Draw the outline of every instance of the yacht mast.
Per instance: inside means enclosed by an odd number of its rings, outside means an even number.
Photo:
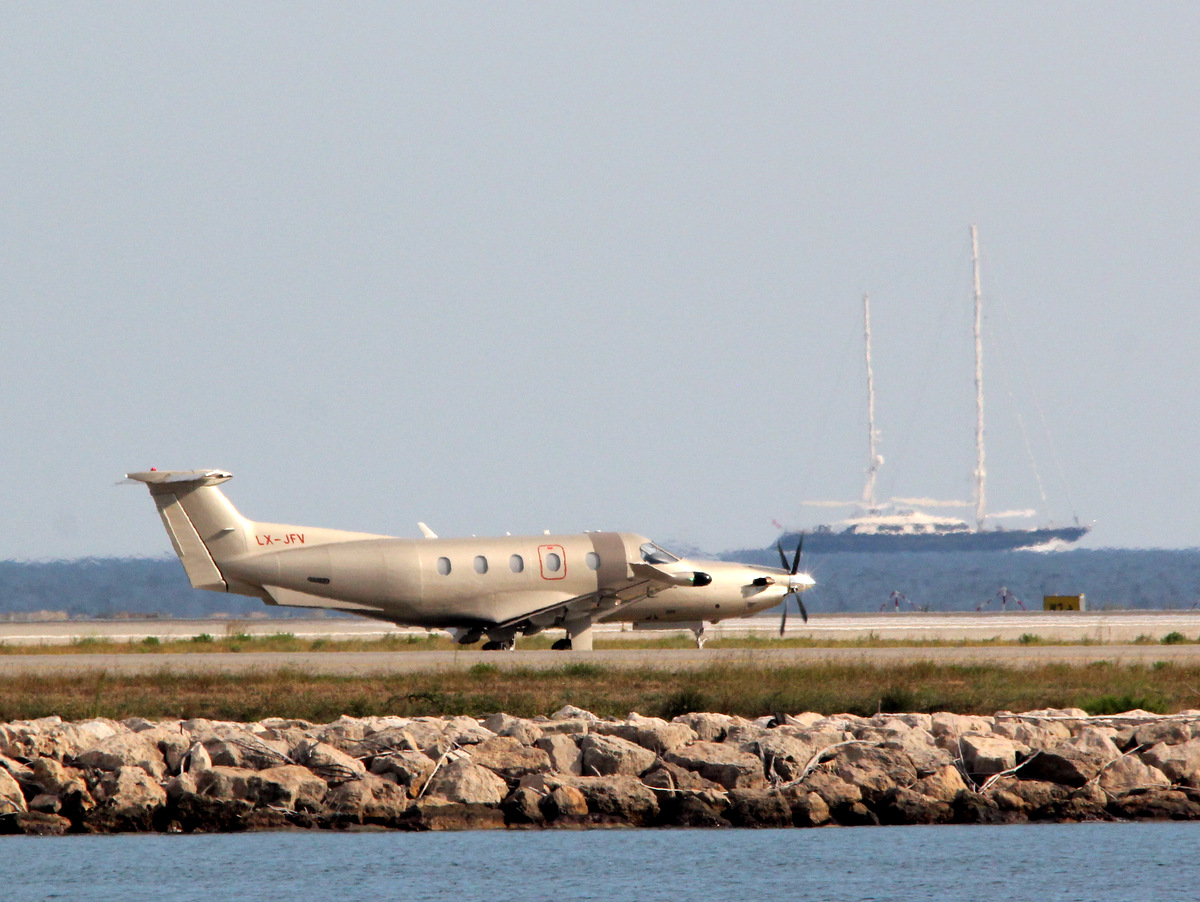
[[[869,294],[864,293],[863,298],[866,370],[867,383],[868,419],[869,443],[869,464],[867,470],[867,479],[862,498],[862,505],[871,512],[876,509],[875,485],[878,468],[883,464],[883,459],[877,452],[878,433],[875,426],[875,402],[871,353],[871,339],[869,301]]]
[[[985,485],[986,477],[984,439],[984,416],[982,379],[981,298],[980,275],[977,226],[970,225],[973,260],[974,294],[974,330],[976,409],[977,414],[976,431],[976,441],[977,463],[975,473],[976,486],[975,493],[975,512],[977,529],[982,530],[986,516],[985,510],[986,502]]]

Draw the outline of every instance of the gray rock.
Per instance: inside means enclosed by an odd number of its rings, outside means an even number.
[[[15,834],[35,836],[63,836],[73,827],[71,821],[63,816],[51,813],[36,811],[26,811],[7,814],[0,813],[0,834]]]
[[[427,786],[425,794],[438,796],[453,802],[465,804],[499,805],[508,793],[508,785],[502,778],[486,768],[474,763],[467,756],[448,761],[439,768]]]
[[[1107,807],[1110,812],[1119,817],[1128,819],[1179,820],[1200,820],[1200,800],[1181,790],[1162,789],[1141,793],[1130,793],[1110,801]]]
[[[838,750],[837,758],[830,764],[842,780],[859,788],[866,802],[875,802],[896,787],[909,787],[918,780],[915,767],[905,751],[897,749],[885,749],[862,745],[848,745]]]
[[[6,771],[20,784],[27,784],[34,782],[34,775],[30,766],[22,762],[4,755],[0,755],[0,770]]]
[[[1069,787],[1081,787],[1099,775],[1105,764],[1119,756],[1119,752],[1110,756],[1101,753],[1086,745],[1080,746],[1068,741],[1052,748],[1040,750],[1025,763],[1019,773],[1022,778],[1028,780],[1041,780]]]
[[[572,705],[567,705],[550,715],[552,720],[585,720],[591,722],[597,722],[602,719],[590,712]]]
[[[365,765],[360,761],[335,747],[323,742],[305,739],[294,751],[296,762],[304,766],[328,782],[336,783],[359,779],[368,772]]]
[[[682,791],[687,793],[708,792],[725,792],[724,787],[672,762],[661,761],[642,777],[642,782],[653,788],[674,792]]]
[[[328,724],[318,726],[306,731],[311,737],[344,752],[355,753],[366,736],[368,727],[362,719],[344,716],[335,721]]]
[[[698,737],[696,731],[686,724],[677,722],[669,723],[663,719],[643,717],[631,713],[629,721],[623,723],[599,722],[593,726],[593,733],[617,736],[642,747],[660,756],[675,749],[695,741]]]
[[[211,768],[213,763],[207,750],[201,742],[194,742],[181,764],[180,773],[190,773],[195,774]]]
[[[829,807],[823,798],[816,792],[798,787],[786,787],[783,791],[785,796],[790,801],[793,825],[800,827],[810,827],[821,826],[831,821],[831,815]]]
[[[934,772],[917,780],[910,788],[915,791],[927,797],[949,803],[953,801],[959,792],[969,790],[958,769],[952,765],[947,764],[939,768]]]
[[[27,802],[28,811],[37,811],[47,813],[57,814],[61,812],[62,808],[62,803],[57,795],[49,793],[39,793]]]
[[[675,717],[672,722],[683,724],[695,732],[699,741],[710,742],[719,742],[724,741],[730,729],[741,720],[726,714],[704,713],[690,713]]]
[[[1177,721],[1158,721],[1138,725],[1133,732],[1132,739],[1137,745],[1151,746],[1161,743],[1169,745],[1180,745],[1192,739],[1192,733],[1187,724]]]
[[[549,756],[552,772],[570,775],[582,775],[582,753],[577,742],[571,735],[559,734],[542,735],[535,743],[537,748],[545,752]]]
[[[495,738],[496,734],[472,718],[464,716],[451,718],[445,722],[444,738],[454,745],[461,747],[473,745]]]
[[[902,750],[907,754],[919,776],[926,776],[935,772],[952,762],[956,756],[952,756],[949,752],[935,745],[932,736],[926,732],[915,729],[905,734],[900,734],[898,738],[881,743],[880,748]]]
[[[514,738],[524,745],[533,746],[544,734],[543,729],[539,725],[532,722],[505,714],[493,714],[483,720],[483,726],[498,736]]]
[[[587,798],[581,790],[574,786],[564,784],[555,787],[551,792],[544,796],[541,805],[542,811],[549,820],[560,820],[564,818],[582,818],[588,814],[588,805]]]
[[[549,772],[552,768],[550,756],[540,748],[532,748],[523,744],[516,738],[509,736],[497,736],[470,747],[471,760],[475,763],[487,768],[511,784],[515,784],[521,777],[533,774]]]
[[[28,811],[26,801],[17,780],[5,769],[0,769],[0,814]]]
[[[952,714],[948,712],[937,712],[931,716],[931,725],[930,730],[936,745],[949,751],[953,754],[957,754],[958,738],[964,734],[986,735],[993,732],[994,719],[990,718]]]
[[[953,822],[955,815],[954,807],[947,801],[927,796],[911,788],[896,787],[885,795],[878,806],[881,823],[896,825],[927,824],[945,824]]]
[[[506,825],[543,825],[547,817],[540,807],[545,795],[529,786],[518,786],[503,800],[501,807],[505,815]]]
[[[793,825],[792,806],[791,802],[781,791],[770,788],[760,787],[752,789],[734,789],[729,792],[729,806],[727,817],[734,826],[756,828],[788,827]]]
[[[221,765],[215,765],[194,775],[197,794],[213,799],[226,800],[251,801],[251,795],[249,791],[249,778],[258,772],[252,769]]]
[[[1159,769],[1174,783],[1195,787],[1200,786],[1200,739],[1192,739],[1184,743],[1176,744],[1159,743],[1141,753],[1141,759],[1146,763]]]
[[[585,775],[604,776],[619,774],[637,776],[652,767],[657,759],[656,754],[632,742],[616,736],[608,736],[592,733],[581,739],[580,746],[582,754],[582,770]]]
[[[318,811],[328,791],[328,784],[322,778],[303,766],[295,765],[282,765],[258,771],[251,771],[246,779],[246,798],[259,806],[268,806],[307,811]]]
[[[741,747],[743,751],[756,755],[762,762],[764,773],[777,779],[787,782],[798,778],[813,755],[821,748],[814,743],[779,731],[775,731],[764,734],[756,740]]]
[[[409,807],[410,799],[406,791],[395,783],[375,775],[368,774],[361,779],[340,784],[329,789],[324,800],[324,806],[333,814],[360,824],[394,825]]]
[[[116,830],[149,830],[156,811],[164,806],[167,800],[166,792],[153,776],[138,766],[122,766],[114,771],[105,773],[97,785],[95,794],[97,805],[88,815],[90,826],[94,829],[100,828],[106,832]]]
[[[126,766],[139,768],[160,781],[167,773],[166,762],[156,743],[143,734],[128,732],[108,737],[76,756],[76,761],[81,765],[107,772],[115,772]]]
[[[178,774],[181,769],[183,760],[192,745],[192,741],[189,734],[185,734],[178,726],[174,727],[151,723],[139,730],[134,734],[155,745],[163,756],[168,773]]]
[[[764,785],[765,781],[762,760],[757,756],[725,743],[697,742],[667,754],[664,759],[693,771],[729,790],[736,788],[752,788]]]
[[[418,751],[403,751],[374,758],[371,763],[370,772],[379,776],[390,776],[403,788],[410,797],[416,797],[424,787],[435,768],[435,762],[423,753]]]
[[[244,768],[258,770],[293,762],[289,754],[290,750],[285,742],[259,737],[246,730],[235,733],[228,733],[222,737],[211,736],[203,741],[202,746],[207,753],[211,765]],[[203,765],[202,759],[195,759],[198,765]]]
[[[588,813],[603,822],[613,822],[635,826],[649,826],[657,819],[660,809],[655,793],[636,778],[628,775],[614,774],[609,776],[558,778],[558,786],[572,786],[586,798]]]
[[[33,762],[30,769],[34,782],[45,791],[56,794],[60,794],[74,790],[87,790],[83,772],[76,768],[67,766],[54,759],[46,758],[37,758]]]
[[[1135,790],[1156,787],[1169,787],[1172,781],[1159,769],[1144,762],[1135,755],[1127,755],[1116,760],[1106,766],[1100,774],[1099,785],[1113,795],[1121,795]]]
[[[502,829],[506,826],[504,813],[499,806],[456,802],[440,797],[434,796],[421,799],[412,804],[404,814],[403,826],[408,829],[438,831],[451,831],[493,829]]]
[[[182,796],[186,794],[196,794],[198,789],[195,777],[187,772],[169,778],[163,785],[169,803],[174,803]]]
[[[1028,754],[1029,749],[1013,740],[993,734],[983,734],[967,733],[959,736],[958,745],[967,772],[978,782],[1016,766],[1018,755],[1024,756]]]

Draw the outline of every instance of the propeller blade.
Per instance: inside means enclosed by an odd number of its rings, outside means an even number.
[[[782,613],[780,629],[780,636],[783,637],[786,627],[788,600],[791,593],[787,593],[783,598]]]
[[[777,547],[780,557],[782,568],[786,571],[788,568],[788,563],[786,555],[782,547],[781,540],[777,540]]]
[[[799,537],[795,554],[790,571],[791,575],[795,575],[797,573],[801,558],[804,535],[802,532]]]
[[[808,621],[808,615],[800,594],[796,592],[795,597],[803,620],[806,624]]]

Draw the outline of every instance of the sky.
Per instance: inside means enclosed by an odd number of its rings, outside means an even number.
[[[171,548],[144,488],[115,484],[129,470],[216,467],[235,473],[225,492],[250,519],[417,537],[419,519],[444,536],[618,528],[709,551],[767,545],[784,526],[812,525],[847,513],[804,504],[858,499],[868,461],[862,295],[870,292],[882,495],[970,498],[974,453],[970,224],[980,229],[990,509],[1039,508],[1039,522],[1092,524],[1085,547],[1200,547],[1200,481],[1191,470],[1200,441],[1200,165],[1200,7],[1189,3],[220,3],[6,3],[0,41],[0,467],[0,560],[163,555]]]

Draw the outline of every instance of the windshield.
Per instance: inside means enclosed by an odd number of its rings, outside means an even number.
[[[646,542],[640,546],[642,558],[645,562],[655,564],[665,564],[677,562],[680,558],[652,542]]]

